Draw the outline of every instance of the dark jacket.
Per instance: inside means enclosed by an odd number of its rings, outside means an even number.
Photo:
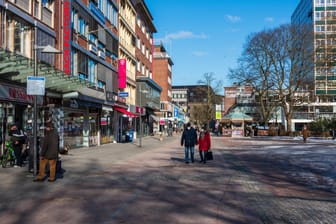
[[[197,145],[197,134],[195,129],[191,127],[190,129],[187,128],[183,131],[181,139],[181,146],[190,147],[195,147],[193,146]]]
[[[57,130],[53,128],[49,131],[46,131],[46,134],[44,138],[40,155],[41,156],[45,158],[50,160],[59,158],[58,157],[59,147],[59,136]]]
[[[18,129],[14,129],[16,130],[10,130],[9,132],[10,140],[12,143],[14,147],[22,147],[22,143],[23,145],[25,142],[25,136],[22,130]]]

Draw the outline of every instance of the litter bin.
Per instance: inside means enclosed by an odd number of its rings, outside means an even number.
[[[129,130],[128,132],[129,138],[129,142],[132,142],[133,140],[134,133],[133,130]]]

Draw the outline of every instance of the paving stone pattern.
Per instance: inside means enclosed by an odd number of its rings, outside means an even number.
[[[65,169],[64,177],[53,183],[32,183],[32,176],[23,168],[8,168],[0,170],[0,191],[1,195],[0,206],[0,224],[15,223],[33,224],[37,223],[102,224],[106,223],[149,224],[165,223],[182,224],[224,224],[293,223],[326,223],[331,224],[336,223],[335,209],[336,203],[334,191],[335,187],[335,159],[334,145],[319,143],[309,143],[305,146],[299,141],[293,141],[264,138],[249,138],[235,139],[220,137],[212,137],[214,159],[206,164],[198,163],[199,156],[196,150],[196,163],[184,164],[184,149],[179,145],[180,135],[165,137],[162,143],[157,136],[143,138],[143,147],[138,147],[137,142],[124,144],[111,144],[90,148],[72,149],[70,154],[62,157],[63,168]]]

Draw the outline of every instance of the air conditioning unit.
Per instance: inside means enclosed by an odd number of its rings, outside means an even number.
[[[96,54],[97,52],[97,47],[95,45],[91,44],[89,44],[89,51],[90,51]]]

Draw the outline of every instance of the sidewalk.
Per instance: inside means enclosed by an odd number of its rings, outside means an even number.
[[[67,155],[60,155],[60,159],[62,160],[62,168],[65,169],[65,179],[67,174],[67,169],[71,169],[76,164],[71,164],[76,160],[77,166],[85,165],[89,161],[95,160],[98,156],[101,159],[105,160],[106,163],[119,163],[130,157],[142,152],[150,150],[164,144],[167,144],[173,140],[180,137],[180,135],[175,135],[172,137],[164,137],[162,143],[158,134],[154,136],[147,136],[142,139],[142,147],[139,147],[139,138],[129,143],[112,143],[104,144],[99,146],[85,147],[71,149]],[[16,168],[12,167],[8,168],[0,168],[0,176],[1,186],[11,185],[13,179],[20,178],[24,181],[34,178],[33,174],[28,172],[28,164],[25,164],[25,166]],[[111,160],[111,156],[104,156],[108,150],[113,154],[113,160]],[[95,151],[94,155],[91,151]]]

